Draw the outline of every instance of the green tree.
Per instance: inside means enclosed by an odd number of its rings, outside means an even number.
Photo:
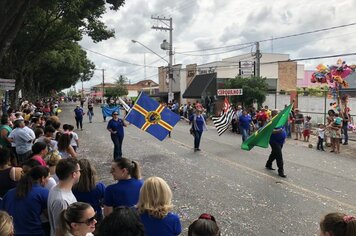
[[[16,80],[15,96],[21,88],[24,97],[29,98],[33,96],[45,96],[52,90],[59,90],[69,87],[80,80],[86,81],[90,79],[93,73],[94,65],[87,59],[86,54],[80,47],[77,42],[81,40],[84,35],[90,36],[95,43],[109,38],[114,37],[114,31],[107,28],[101,20],[101,16],[105,13],[106,9],[104,0],[97,1],[87,0],[65,0],[61,1],[50,0],[24,1],[26,2],[37,2],[27,8],[25,16],[20,28],[10,47],[8,47],[4,59],[0,65],[0,77]],[[111,4],[111,9],[116,10],[124,4],[124,0],[107,0],[107,3]],[[2,22],[0,22],[0,31],[1,27]]]
[[[257,77],[245,78],[237,77],[233,79],[229,79],[225,84],[225,88],[232,89],[239,89],[239,88],[243,89],[243,95],[239,96],[231,96],[231,101],[236,104],[237,103],[241,103],[246,107],[248,107],[252,105],[254,101],[257,101],[258,105],[258,106],[262,106],[263,102],[265,101],[268,89],[268,85],[266,81],[266,78]]]
[[[116,79],[115,83],[115,87],[110,88],[106,89],[105,94],[106,97],[111,97],[115,98],[128,95],[127,84],[128,79],[125,76],[121,75]]]

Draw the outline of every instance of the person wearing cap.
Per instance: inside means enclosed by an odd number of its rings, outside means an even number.
[[[189,124],[193,125],[192,126],[193,133],[194,137],[194,152],[202,150],[198,147],[200,147],[200,143],[203,131],[206,130],[207,130],[205,119],[203,115],[202,114],[203,110],[201,109],[196,109],[196,113],[189,117]]]
[[[113,159],[116,160],[120,159],[122,156],[122,145],[124,137],[124,128],[122,128],[127,126],[127,125],[123,119],[119,118],[119,115],[117,111],[112,112],[112,119],[108,122],[107,129],[110,133],[112,142],[113,142],[114,146]]]

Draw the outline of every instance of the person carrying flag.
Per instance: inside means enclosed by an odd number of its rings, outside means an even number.
[[[112,112],[112,118],[109,122],[107,126],[107,130],[109,131],[111,135],[111,139],[114,145],[113,159],[116,160],[120,159],[122,156],[122,144],[124,137],[124,128],[122,128],[127,126],[124,120],[119,118],[118,115],[119,115],[117,111]]]
[[[286,136],[286,132],[283,125],[280,127],[275,127],[271,135],[269,143],[272,149],[268,159],[265,166],[267,170],[275,170],[272,166],[273,161],[276,160],[278,169],[278,175],[284,178],[288,177],[284,174],[284,166],[282,152],[283,145],[285,142]],[[273,110],[271,116],[272,114],[272,118],[278,114],[278,110]]]

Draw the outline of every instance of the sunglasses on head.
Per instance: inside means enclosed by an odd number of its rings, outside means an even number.
[[[96,222],[96,213],[94,216],[82,222],[76,222],[74,223],[87,224],[85,225],[89,226],[94,223],[95,220]]]
[[[213,218],[215,217],[209,214],[205,213],[203,215],[202,213],[199,217],[199,219],[202,219],[211,220],[215,222],[216,222],[215,218]]]
[[[115,115],[119,115],[116,113],[112,114]]]

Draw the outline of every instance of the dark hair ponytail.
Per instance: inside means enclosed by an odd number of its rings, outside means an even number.
[[[42,177],[48,177],[49,175],[49,170],[47,167],[41,166],[36,166],[31,169],[28,173],[21,178],[17,185],[16,190],[16,197],[21,198],[25,198],[32,188],[34,183],[39,181]]]
[[[117,165],[119,167],[122,169],[125,168],[127,169],[129,174],[132,178],[139,179],[141,178],[140,166],[139,166],[138,162],[129,160],[130,159],[125,158],[121,158],[119,159],[114,161]]]

